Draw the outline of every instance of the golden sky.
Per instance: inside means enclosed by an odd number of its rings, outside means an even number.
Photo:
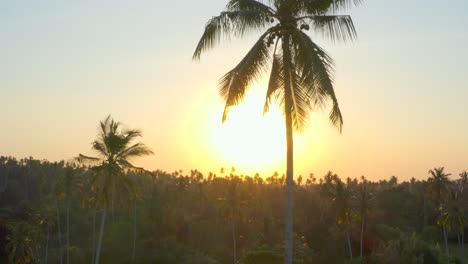
[[[236,167],[238,173],[270,175],[275,171],[284,172],[285,148],[284,123],[278,108],[262,117],[265,80],[260,80],[247,95],[244,104],[233,108],[226,124],[221,124],[223,105],[217,93],[217,80],[237,64],[255,40],[255,34],[242,40],[233,39],[203,56],[200,62],[192,62],[191,57],[207,19],[221,12],[224,1],[207,0],[203,5],[188,1],[183,9],[178,3],[169,2],[163,5],[157,1],[83,1],[77,2],[44,0],[40,4],[35,1],[5,1],[0,4],[0,58],[0,112],[0,130],[0,154],[51,160],[70,159],[79,153],[90,154],[91,144],[98,131],[98,122],[109,114],[129,127],[143,129],[143,140],[157,155],[137,160],[136,164],[151,169],[163,169],[168,171],[197,169],[218,172],[220,167]],[[449,5],[439,1],[376,1],[365,1],[363,6],[350,10],[360,37],[355,43],[332,44],[315,35],[314,40],[327,50],[335,60],[337,68],[335,88],[344,116],[344,127],[342,135],[328,124],[327,111],[312,113],[307,129],[295,136],[295,173],[305,175],[312,173],[322,177],[329,169],[344,177],[357,177],[364,175],[372,179],[382,179],[395,175],[402,179],[427,177],[427,171],[436,166],[444,166],[455,175],[468,167],[468,130],[466,70],[467,51],[468,33],[464,10],[468,7],[465,1],[456,0]],[[435,21],[434,14],[445,19]]]

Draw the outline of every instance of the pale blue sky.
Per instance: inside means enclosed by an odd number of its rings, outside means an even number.
[[[193,1],[142,1],[104,0],[100,1],[4,0],[0,2],[0,112],[0,155],[31,156],[53,160],[70,158],[79,153],[89,153],[90,145],[97,131],[97,122],[109,113],[128,126],[144,130],[144,140],[158,155],[137,162],[151,169],[160,168],[168,170],[199,168],[205,171],[235,165],[242,171],[242,164],[229,164],[204,148],[211,149],[201,136],[209,130],[203,120],[219,120],[223,108],[216,90],[217,80],[240,60],[254,40],[254,36],[228,42],[207,54],[197,63],[191,62],[191,56],[207,20],[221,11],[226,2],[219,0]],[[322,132],[319,136],[320,147],[309,161],[302,151],[302,163],[297,166],[297,173],[315,172],[319,176],[332,169],[344,177],[357,177],[363,174],[376,180],[396,175],[403,179],[427,177],[427,170],[435,166],[445,166],[454,174],[468,168],[468,87],[466,80],[468,53],[468,21],[466,17],[468,2],[463,0],[442,1],[428,0],[374,0],[348,11],[353,17],[360,38],[353,44],[334,44],[314,35],[314,40],[328,50],[337,63],[336,89],[346,121],[342,136],[329,127],[324,115],[312,115],[310,128],[301,137],[307,137],[318,126]],[[204,162],[193,156],[206,155]],[[199,110],[211,105],[211,111]],[[251,144],[245,148],[256,148]]]

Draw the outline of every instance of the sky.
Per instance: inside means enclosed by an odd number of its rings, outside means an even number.
[[[0,4],[0,130],[0,155],[55,160],[71,159],[80,153],[92,155],[91,144],[98,132],[98,122],[110,114],[129,128],[140,128],[143,132],[142,141],[152,148],[156,155],[135,160],[136,165],[169,171],[197,169],[207,172],[235,166],[238,173],[270,175],[275,171],[283,173],[285,161],[285,142],[284,123],[277,107],[262,117],[265,79],[259,80],[248,92],[244,103],[234,108],[225,125],[221,124],[223,105],[217,91],[218,79],[241,60],[259,35],[255,32],[243,39],[230,39],[202,56],[199,62],[192,61],[191,57],[208,19],[222,11],[227,2],[219,0],[190,1],[118,0],[61,0],[2,0]],[[442,1],[428,0],[369,0],[343,13],[352,15],[359,39],[352,43],[332,43],[318,35],[313,35],[313,39],[330,53],[336,64],[335,88],[344,117],[344,126],[342,134],[328,124],[327,111],[312,112],[306,129],[295,135],[295,174],[323,176],[329,169],[343,177],[358,177],[362,175],[374,180],[388,178],[393,175],[402,180],[426,178],[428,169],[443,166],[456,177],[461,170],[468,170],[468,86],[466,80],[468,53],[468,21],[466,17],[468,2],[463,0]]]

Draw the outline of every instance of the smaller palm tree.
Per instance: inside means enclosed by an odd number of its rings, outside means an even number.
[[[352,220],[352,200],[354,195],[351,188],[353,181],[349,179],[346,183],[342,181],[337,174],[333,174],[332,172],[328,172],[326,176],[325,174],[322,190],[331,198],[335,211],[336,217],[336,221],[337,225],[344,233],[348,247],[349,255],[350,259],[353,259],[353,255],[350,235],[350,231]]]
[[[468,183],[468,172],[465,170],[463,171],[458,175],[460,176],[459,181],[460,182],[462,186],[466,186]]]
[[[452,174],[443,172],[444,171],[444,167],[438,167],[428,171],[431,176],[428,180],[429,185],[431,193],[433,197],[439,204],[439,209],[440,213],[438,223],[442,228],[444,239],[445,246],[445,250],[447,255],[449,254],[447,238],[447,230],[449,227],[446,223],[447,221],[442,219],[447,218],[444,214],[444,209],[447,205],[444,205],[444,200],[449,193],[449,187],[451,183],[448,177]]]
[[[440,167],[429,170],[429,172],[430,176],[428,180],[432,194],[437,201],[437,202],[442,203],[442,200],[447,192],[448,188],[450,184],[450,181],[448,177],[452,174],[448,173],[445,173],[444,169],[446,169],[443,167]]]
[[[121,198],[135,195],[135,189],[131,180],[125,175],[124,171],[143,171],[143,169],[135,166],[130,162],[134,158],[154,154],[147,146],[142,143],[138,143],[132,144],[133,141],[142,135],[140,130],[123,130],[120,123],[113,120],[110,115],[105,120],[100,122],[101,131],[97,139],[92,144],[92,149],[97,153],[98,157],[91,157],[80,154],[76,159],[80,162],[95,164],[91,169],[94,173],[90,183],[91,185],[91,190],[95,195],[95,201],[97,206],[101,206],[103,209],[101,220],[101,224],[96,254],[95,263],[98,264],[102,245],[103,233],[109,201],[111,191],[115,190],[115,194]]]

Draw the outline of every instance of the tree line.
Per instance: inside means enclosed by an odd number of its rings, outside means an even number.
[[[269,177],[237,175],[234,168],[204,175],[198,170],[168,172],[127,170],[122,172],[118,183],[106,187],[101,184],[114,184],[96,178],[96,166],[67,162],[51,162],[29,158],[18,160],[11,157],[0,157],[0,245],[0,263],[93,263],[100,256],[99,263],[282,263],[284,250],[285,188],[286,176],[275,173]],[[358,179],[342,178],[331,172],[318,179],[313,175],[296,177],[294,188],[295,209],[294,252],[294,263],[448,263],[461,263],[465,260],[465,213],[468,208],[468,174],[465,170],[453,178],[442,167],[429,170],[428,179],[399,182],[395,175],[388,180],[371,181],[364,177]],[[104,222],[108,228],[101,229]],[[103,217],[108,209],[108,218]]]

